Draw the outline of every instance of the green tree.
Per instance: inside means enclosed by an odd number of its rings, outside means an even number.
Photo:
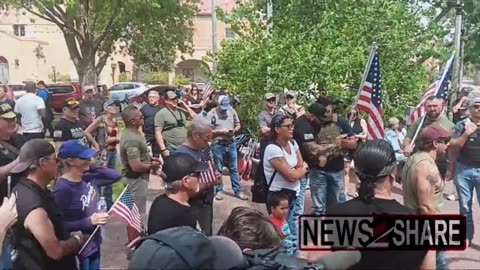
[[[270,21],[272,28],[268,32],[268,21],[261,2],[252,1],[241,6],[230,14],[224,14],[219,10],[220,18],[230,25],[239,38],[223,42],[221,51],[216,55],[210,55],[210,61],[217,60],[219,65],[218,71],[214,76],[216,87],[225,87],[242,95],[242,107],[240,113],[250,129],[255,129],[255,117],[260,109],[259,98],[266,92],[275,92],[285,88],[298,90],[306,103],[308,97],[318,96],[321,92],[326,95],[335,97],[347,105],[354,102],[372,43],[377,42],[379,47],[386,116],[403,115],[407,106],[415,105],[428,83],[429,73],[418,60],[434,54],[443,55],[443,51],[433,41],[441,29],[434,27],[426,29],[422,24],[420,18],[432,15],[421,9],[416,9],[407,3],[393,0],[357,1],[316,1],[280,0],[274,2],[274,16]],[[317,90],[311,90],[311,84],[317,84]],[[267,77],[267,66],[270,70]]]
[[[66,0],[62,1],[42,0],[33,1],[17,0],[4,0],[3,2],[19,8],[24,8],[31,13],[57,25],[63,33],[68,50],[82,84],[93,84],[97,82],[97,77],[103,69],[115,43],[122,41],[139,66],[152,63],[161,67],[170,67],[178,49],[183,52],[188,51],[191,40],[193,25],[192,19],[196,9],[195,0],[178,1],[174,0],[152,0],[140,1],[128,0],[120,1],[98,0],[94,1],[84,0]]]

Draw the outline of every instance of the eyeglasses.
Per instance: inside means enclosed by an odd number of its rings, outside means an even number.
[[[286,98],[289,99],[294,99],[294,97],[289,95],[287,95]]]
[[[293,129],[294,127],[294,125],[293,124],[289,124],[287,125],[280,125],[280,127],[286,127],[288,129]]]
[[[270,98],[272,99],[268,99],[267,102],[274,102],[277,100],[274,98]]]

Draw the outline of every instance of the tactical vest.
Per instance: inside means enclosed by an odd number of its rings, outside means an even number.
[[[341,135],[341,130],[338,124],[338,116],[335,114],[332,115],[332,120],[329,124],[322,126],[317,136],[317,140],[318,144],[322,145],[333,144],[336,142],[336,138]],[[319,166],[324,167],[329,159],[342,155],[342,150],[335,150],[326,153],[326,154],[319,157]]]
[[[467,141],[462,148],[459,154],[459,156],[458,160],[462,163],[476,168],[480,168],[480,135],[478,131],[469,136],[469,137]]]

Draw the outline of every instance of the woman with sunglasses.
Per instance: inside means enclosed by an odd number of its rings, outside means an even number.
[[[358,112],[355,108],[348,108],[347,118],[349,123],[356,138],[358,143],[366,141],[367,137],[367,124],[365,120],[359,117]],[[353,158],[354,150],[349,150],[344,156],[345,165],[344,166],[344,182],[345,192],[347,193],[350,181],[351,181],[350,176],[351,170],[354,166],[353,162]],[[358,182],[356,176],[352,175],[355,184],[358,186]],[[353,197],[358,196],[358,193],[356,191],[349,195]]]
[[[199,114],[202,110],[203,104],[201,95],[200,95],[198,87],[196,85],[192,84],[190,89],[189,89],[188,93],[185,97],[185,103],[197,114]]]
[[[108,217],[108,213],[97,212],[97,204],[100,199],[100,186],[110,185],[121,179],[121,174],[114,170],[106,168],[91,166],[91,159],[97,154],[96,150],[87,147],[76,140],[70,140],[63,143],[59,150],[58,156],[63,166],[63,173],[57,180],[55,184],[54,195],[56,203],[61,210],[65,223],[65,229],[69,232],[81,231],[85,234],[91,235],[97,226],[106,224]],[[78,257],[80,264],[80,270],[85,270],[100,269],[100,258],[101,232],[97,231],[90,242]]]
[[[287,221],[290,228],[290,232],[297,229],[298,221],[293,216],[295,209],[296,201],[300,191],[300,180],[308,173],[308,165],[304,162],[300,152],[298,144],[293,139],[293,129],[294,131],[293,119],[289,116],[281,114],[277,114],[273,116],[270,127],[271,137],[271,142],[265,149],[263,160],[264,173],[268,188],[267,199],[267,210],[270,214],[270,199],[274,193],[280,192],[286,194],[288,198],[289,206]],[[299,255],[296,245],[296,241],[295,237],[291,237],[291,251]]]

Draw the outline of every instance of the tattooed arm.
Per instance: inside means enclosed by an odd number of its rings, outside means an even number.
[[[434,199],[434,194],[435,186],[439,180],[440,175],[431,168],[436,165],[429,162],[422,162],[417,169],[416,174],[415,182],[417,190],[418,201],[420,214],[438,214],[433,205]]]
[[[334,144],[320,145],[315,142],[304,142],[302,145],[310,157],[317,158],[322,155],[327,154],[325,153],[332,150],[337,146]]]

